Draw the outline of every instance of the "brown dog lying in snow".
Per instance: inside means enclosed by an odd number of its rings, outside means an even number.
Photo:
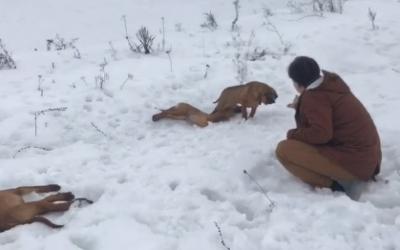
[[[159,113],[153,115],[152,120],[154,121],[158,121],[161,119],[167,118],[177,120],[183,120],[187,121],[192,124],[194,124],[200,127],[204,127],[208,125],[208,122],[215,122],[227,120],[231,117],[236,113],[240,112],[240,108],[241,107],[229,110],[228,109],[223,112],[217,112],[213,114],[208,114],[202,111],[187,103],[180,103],[168,109],[163,110]]]
[[[59,191],[61,186],[54,184],[50,185],[42,186],[28,186],[5,190],[0,191],[0,233],[9,229],[15,226],[23,224],[27,224],[35,222],[41,222],[52,228],[59,228],[63,226],[55,224],[40,215],[51,212],[67,211],[74,201],[85,201],[89,203],[93,203],[90,200],[83,198],[74,199],[74,195],[70,192],[64,193],[58,193],[48,196],[42,200],[30,202],[25,202],[22,197],[22,196],[32,192],[43,193]]]
[[[231,110],[239,105],[241,106],[242,118],[247,119],[248,117],[247,112],[247,108],[251,108],[250,117],[254,117],[257,107],[263,103],[266,105],[274,103],[278,96],[276,92],[273,88],[266,84],[261,82],[253,81],[247,83],[243,85],[239,85],[226,88],[222,91],[220,97],[213,103],[218,103],[216,107],[212,113],[213,114],[227,110]]]

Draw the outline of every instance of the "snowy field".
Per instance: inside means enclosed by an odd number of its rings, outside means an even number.
[[[85,0],[0,0],[0,37],[17,63],[17,70],[0,70],[0,189],[23,185],[59,183],[63,189],[94,200],[95,204],[79,208],[75,205],[67,213],[48,216],[53,222],[66,224],[62,230],[54,230],[37,223],[18,227],[0,234],[0,250],[110,250],[114,249],[167,250],[224,250],[215,222],[219,225],[226,245],[232,250],[290,249],[393,250],[400,249],[400,97],[400,2],[396,0],[349,0],[345,2],[343,14],[324,12],[322,17],[315,15],[307,8],[297,13],[282,0],[242,0],[238,21],[239,31],[229,31],[234,15],[233,1],[221,0]],[[315,58],[322,68],[339,73],[371,113],[380,132],[383,150],[382,171],[376,183],[370,183],[359,202],[354,202],[343,194],[333,193],[326,189],[314,190],[288,174],[280,165],[274,155],[276,144],[285,137],[287,130],[294,127],[293,111],[285,107],[296,95],[285,69],[296,55],[307,55]],[[180,121],[151,122],[151,116],[161,108],[167,108],[179,102],[187,102],[209,113],[214,108],[213,102],[223,88],[239,83],[236,65],[233,60],[238,52],[248,71],[243,79],[263,81],[275,88],[279,95],[276,104],[260,107],[254,119],[244,121],[238,116],[228,122],[212,124],[205,128],[199,128]],[[122,15],[126,15],[127,27],[131,39],[136,42],[135,33],[144,24],[155,37],[152,55],[132,53],[126,41]],[[57,34],[68,41],[79,37],[75,44],[81,55],[80,60],[74,57],[75,49],[46,51],[46,40],[54,38]],[[209,11],[213,12],[219,27],[214,31],[200,27]],[[269,54],[257,61],[244,60],[243,55],[256,49],[266,49]],[[269,202],[256,184],[242,173],[245,169],[256,179],[277,206],[269,210]],[[106,72],[109,77],[102,91],[95,82],[95,78]],[[37,133],[35,137],[35,112],[65,107],[66,111],[53,111],[37,116]],[[376,12],[376,30],[372,30],[367,8]],[[162,49],[162,16],[165,23],[165,50]],[[166,51],[171,49],[172,71]],[[273,15],[265,18],[265,8],[269,8]],[[102,74],[100,67],[105,58],[107,63]],[[291,48],[283,54],[284,44]],[[279,38],[273,27],[277,28],[283,42]],[[210,66],[205,79],[206,64]]]

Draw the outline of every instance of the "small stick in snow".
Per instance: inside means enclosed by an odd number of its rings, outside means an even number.
[[[61,107],[59,108],[51,108],[47,109],[34,112],[34,116],[35,130],[35,136],[37,136],[37,120],[40,115],[43,115],[49,112],[55,112],[57,111],[62,112],[67,110],[67,107]]]
[[[114,47],[111,41],[109,41],[110,50],[111,56],[114,60],[117,60],[117,51]]]
[[[74,50],[73,58],[74,57],[76,59],[81,59],[81,54],[78,48],[74,46],[72,47]]]
[[[99,64],[100,68],[100,70],[99,75],[95,76],[95,83],[97,87],[98,85],[100,89],[103,90],[105,83],[110,79],[109,74],[105,71],[105,67],[109,64],[108,63],[105,57],[103,62]]]
[[[237,23],[239,16],[239,10],[240,6],[239,4],[239,0],[235,0],[233,3],[235,10],[235,17],[233,21],[232,20],[231,31],[237,30],[235,29],[239,28],[237,27]]]
[[[53,73],[54,72],[56,67],[55,62],[53,62],[52,61],[51,66],[50,72]]]
[[[168,56],[170,64],[170,71],[173,72],[172,61],[171,57],[171,53],[172,49],[170,49],[166,51],[166,53]]]
[[[283,51],[285,55],[286,54],[288,53],[291,46],[291,44],[284,41],[282,34],[281,34],[276,26],[271,22],[269,18],[266,18],[267,24],[268,29],[276,34],[279,39],[279,40],[283,47]]]
[[[88,84],[85,77],[83,76],[82,75],[80,79],[85,83],[86,87]]]
[[[39,74],[38,77],[38,86],[37,90],[40,91],[41,91],[42,87],[41,89],[41,84],[43,80],[42,75]]]
[[[369,8],[368,11],[368,16],[371,22],[372,27],[372,31],[373,30],[377,29],[377,26],[375,24],[376,15],[377,13],[371,10],[373,9]]]
[[[108,138],[112,138],[111,137],[101,130],[92,122],[91,121],[91,125],[95,128],[95,130],[104,136]]]
[[[162,51],[165,51],[165,45],[166,41],[165,40],[165,18],[163,17],[161,17],[162,23],[162,32],[163,36],[162,41]]]
[[[128,74],[127,78],[125,80],[120,87],[120,90],[122,90],[125,85],[129,80],[133,80],[133,75],[132,74]]]
[[[22,152],[28,149],[32,149],[31,148],[35,149],[39,149],[45,151],[49,151],[53,150],[50,148],[35,146],[28,145],[30,146],[26,146],[21,148],[14,153],[13,158],[16,158],[17,155]]]
[[[59,112],[66,111],[67,109],[67,107],[61,107],[57,108],[50,108],[43,110],[41,110],[34,113],[37,113],[39,115],[46,114],[44,113],[59,111]]]
[[[267,193],[264,189],[255,179],[255,178],[248,173],[247,170],[243,170],[243,173],[249,177],[251,181],[252,181],[258,186],[260,190],[264,195],[266,197],[270,204],[269,203],[269,207],[271,210],[276,206],[274,201],[269,197]]]
[[[206,79],[208,75],[208,71],[210,67],[210,65],[208,64],[206,64],[206,68],[205,73],[203,78]]]
[[[93,201],[86,198],[80,197],[81,198],[76,198],[71,201],[74,202],[78,202],[78,207],[81,207],[83,202],[86,202],[87,204],[91,204],[95,203]]]
[[[14,60],[9,53],[7,49],[6,50],[4,43],[3,45],[1,38],[0,41],[0,70],[4,68],[12,69],[16,69],[16,65]]]
[[[35,111],[34,116],[34,123],[35,127],[34,125],[35,131],[35,136],[37,136],[37,119],[38,115]]]
[[[129,37],[127,26],[126,17],[124,14],[121,18],[123,20],[124,24],[125,34],[125,38],[127,41],[131,51],[136,52],[140,52],[140,51],[137,46],[134,46],[134,45],[131,41]]]
[[[218,224],[219,223],[215,222],[214,223],[218,231],[219,236],[220,236],[221,243],[227,250],[231,250],[230,249],[226,244],[224,240],[224,239],[221,229]]]
[[[291,19],[287,21],[295,22],[300,21],[307,18],[313,17],[324,18],[324,16],[319,14],[309,14],[311,15],[306,15],[297,19]]]

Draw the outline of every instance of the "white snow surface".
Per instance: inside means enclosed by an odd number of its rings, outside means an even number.
[[[238,24],[242,45],[235,47],[230,29],[234,14],[232,1],[220,0],[187,1],[183,0],[34,0],[0,0],[0,37],[16,61],[17,70],[0,70],[0,189],[26,185],[57,183],[77,196],[93,199],[95,204],[81,207],[75,205],[66,213],[48,215],[53,222],[66,224],[64,228],[57,230],[37,224],[19,226],[0,234],[0,250],[30,249],[86,250],[136,249],[145,250],[224,250],[215,222],[219,225],[226,246],[233,250],[288,249],[380,249],[391,250],[400,249],[400,117],[400,2],[393,0],[347,0],[342,14],[325,13],[323,17],[307,16],[312,12],[294,13],[280,0],[242,0]],[[324,189],[313,189],[286,172],[275,158],[275,147],[295,125],[292,111],[285,107],[296,93],[286,72],[287,66],[296,55],[313,56],[324,69],[339,73],[367,108],[376,122],[382,140],[383,156],[382,170],[377,182],[369,183],[359,202],[353,201],[343,194]],[[235,65],[232,61],[237,51],[243,53],[257,47],[278,53],[255,62],[247,61],[248,73],[246,80],[266,81],[280,94],[276,104],[260,107],[254,119],[244,121],[238,116],[230,121],[199,128],[180,121],[151,122],[151,116],[161,108],[167,108],[179,102],[188,102],[205,111],[211,111],[215,100],[223,88],[238,84]],[[130,52],[126,39],[121,15],[126,15],[129,34],[134,42],[136,31],[144,24],[156,37],[154,54],[146,55]],[[83,58],[75,59],[73,50],[46,51],[46,39],[54,38],[56,33],[68,40],[79,38],[76,44]],[[290,52],[284,56],[278,36],[267,27],[263,15],[263,7],[271,8],[273,15],[269,19],[278,29],[284,41],[291,44]],[[93,79],[100,74],[99,64],[105,59],[109,62],[105,70],[110,76],[102,91]],[[219,27],[215,32],[202,28],[205,12],[214,12]],[[165,17],[166,49],[171,49],[172,73],[167,53],[162,51],[161,17]],[[276,205],[273,210],[260,188],[242,171],[247,170],[266,191]],[[67,106],[64,112],[50,112],[38,116],[36,137],[34,115],[37,111]],[[377,12],[376,22],[378,29],[373,31],[367,15],[369,8]],[[43,97],[38,89],[38,75],[42,76]],[[48,151],[34,148],[19,150],[27,146],[42,147],[52,149]],[[113,44],[117,53],[113,57],[108,42]],[[134,77],[120,88],[129,73]],[[211,66],[204,80],[206,64]]]

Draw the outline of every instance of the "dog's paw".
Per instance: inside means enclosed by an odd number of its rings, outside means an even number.
[[[162,118],[158,115],[153,115],[152,117],[152,121],[154,121],[154,122],[159,120]]]
[[[57,184],[49,184],[51,185],[47,185],[47,186],[50,192],[51,191],[59,191],[61,188],[61,186]]]
[[[64,200],[68,201],[72,201],[75,197],[71,192],[65,192],[67,193],[62,193]]]

